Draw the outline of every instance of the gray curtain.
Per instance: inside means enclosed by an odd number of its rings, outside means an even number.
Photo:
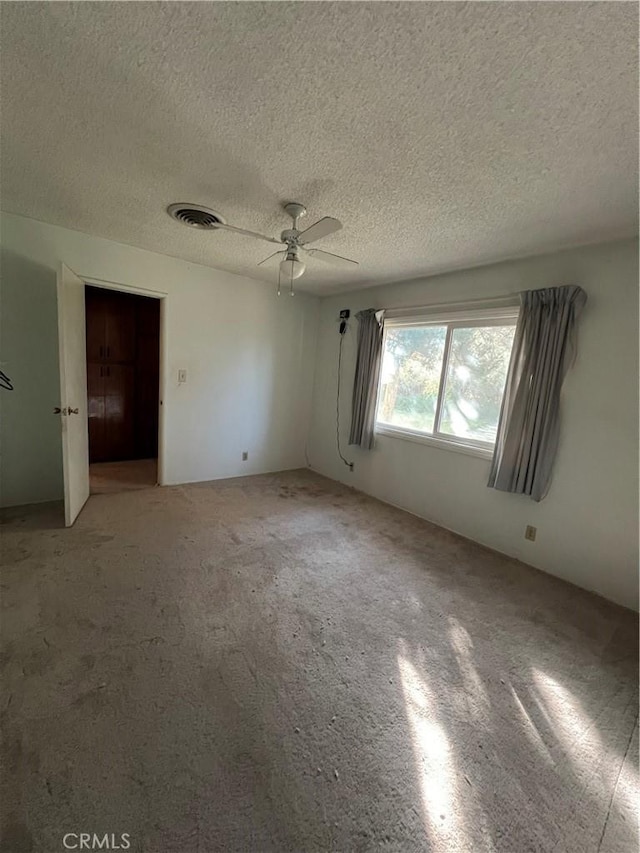
[[[352,402],[352,414],[349,444],[368,449],[373,448],[378,385],[382,354],[383,332],[382,324],[376,314],[376,309],[368,309],[355,314],[358,321],[357,355]]]
[[[521,307],[499,421],[498,432],[488,486],[505,491],[529,495],[536,501],[542,500],[547,494],[558,443],[560,422],[559,417],[560,392],[565,375],[575,356],[577,319],[586,301],[586,293],[577,285],[522,292]]]

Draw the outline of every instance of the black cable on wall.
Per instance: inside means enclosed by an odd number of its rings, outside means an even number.
[[[341,449],[340,432],[340,398],[341,376],[342,352],[344,339],[348,326],[347,321],[350,312],[347,310],[340,311],[340,324],[339,328],[340,338],[338,358],[337,377],[336,417],[336,437],[338,454],[342,462],[353,472],[354,467],[354,463],[347,460],[343,454]]]

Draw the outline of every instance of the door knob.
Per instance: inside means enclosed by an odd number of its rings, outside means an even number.
[[[74,409],[74,408],[69,407],[68,409],[68,413],[69,415],[73,414],[77,414],[79,413],[79,409],[77,408]]]
[[[54,410],[54,414],[59,414],[66,415],[67,413],[67,409],[65,408],[55,407]]]

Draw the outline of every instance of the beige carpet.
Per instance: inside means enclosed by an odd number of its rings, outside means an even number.
[[[149,853],[208,853],[212,851],[369,851],[620,853],[637,850],[637,618],[623,609],[314,474],[303,471],[207,484],[93,496],[72,530],[60,529],[57,506],[5,512],[3,544],[3,732],[5,740],[4,847],[5,851],[61,851],[64,833],[129,834],[131,850]]]
[[[101,463],[94,463],[90,465],[90,494],[106,494],[152,487],[157,484],[157,459],[131,460]]]

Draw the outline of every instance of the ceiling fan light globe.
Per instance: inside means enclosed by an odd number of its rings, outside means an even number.
[[[280,264],[280,269],[281,275],[284,280],[290,280],[299,278],[304,272],[306,268],[305,264],[297,258],[283,259]]]

